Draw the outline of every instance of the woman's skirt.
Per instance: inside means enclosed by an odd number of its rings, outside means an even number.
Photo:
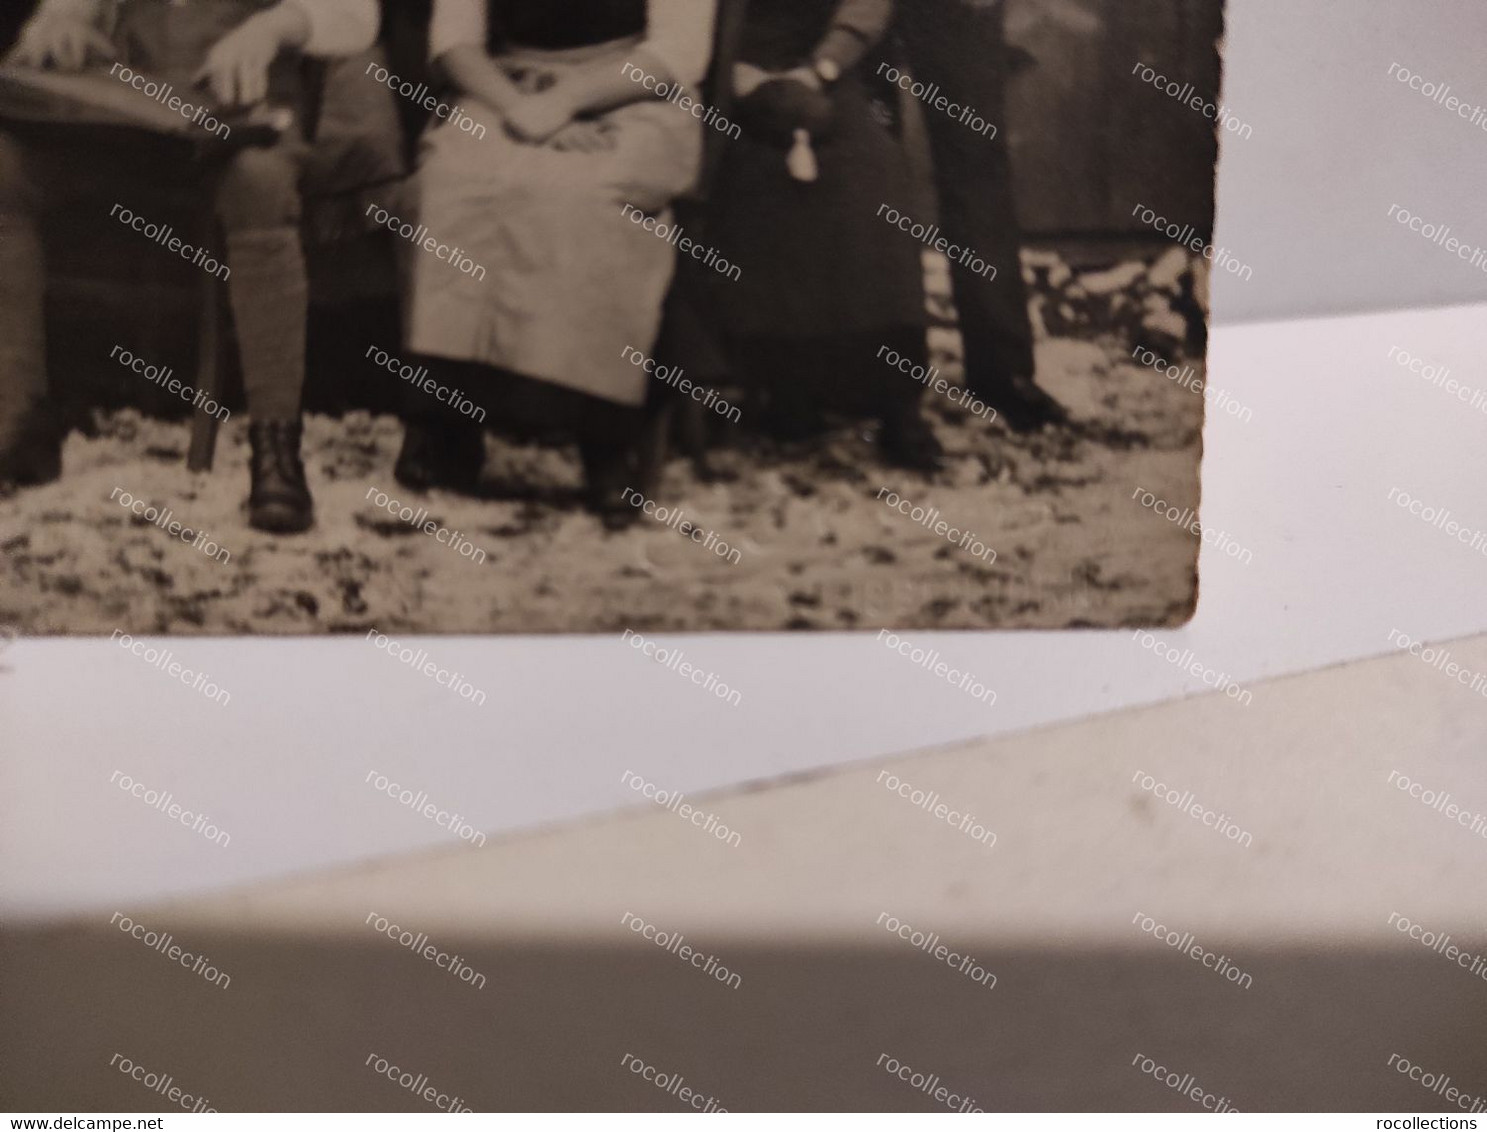
[[[790,176],[784,151],[747,135],[732,143],[722,163],[709,206],[709,241],[741,269],[741,279],[716,279],[714,289],[725,330],[732,336],[805,339],[925,324],[921,243],[883,217],[904,214],[924,220],[923,192],[916,190],[904,149],[892,130],[879,121],[863,83],[848,77],[834,92],[838,123],[834,135],[817,148],[819,179],[801,183]]]
[[[418,246],[408,254],[408,346],[429,356],[486,364],[620,404],[639,405],[644,401],[648,376],[632,359],[636,352],[650,357],[660,328],[662,306],[675,269],[675,248],[646,221],[669,222],[671,201],[693,187],[700,166],[702,126],[691,114],[666,101],[652,100],[621,107],[600,117],[614,146],[591,153],[518,143],[507,136],[495,111],[473,101],[461,109],[470,121],[448,121],[425,136],[416,181],[418,220],[429,238],[451,249],[447,260]],[[523,55],[521,63],[554,72],[597,57],[593,51]],[[630,47],[624,43],[599,55],[620,67]]]

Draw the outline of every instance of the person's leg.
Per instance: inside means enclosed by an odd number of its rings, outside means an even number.
[[[1008,63],[1002,25],[1002,5],[981,5],[962,0],[924,0],[905,9],[902,19],[903,38],[916,79],[939,84],[946,98],[963,109],[952,115],[928,106],[925,110],[945,237],[966,251],[951,260],[952,279],[965,353],[967,387],[996,408],[1009,427],[1022,430],[1067,420],[1061,406],[1034,384],[1035,361],[1027,295],[1021,268],[1021,237],[1016,213],[1004,94]]]
[[[891,352],[892,356],[907,359],[910,369],[925,373],[928,369],[928,347],[924,328],[920,326],[891,327],[881,333],[861,338],[859,351],[863,356],[863,365],[870,374],[881,423],[879,447],[884,460],[893,466],[930,475],[940,469],[943,461],[943,448],[923,413],[924,386],[911,375],[884,364],[880,359],[883,350]]]
[[[250,418],[251,465],[250,524],[260,529],[282,533],[306,530],[313,523],[313,506],[301,460],[301,402],[304,382],[308,311],[308,280],[299,226],[302,147],[296,138],[271,149],[247,149],[234,158],[218,187],[217,212],[226,234],[227,281]]]
[[[468,492],[476,486],[484,461],[484,425],[488,410],[483,388],[487,380],[477,365],[415,354],[407,360],[415,369],[424,370],[441,386],[457,391],[473,406],[467,416],[416,385],[406,382],[398,408],[405,427],[402,445],[394,467],[394,478],[404,487],[419,491],[441,488]]]
[[[53,481],[60,475],[62,431],[58,416],[48,405],[44,328],[45,260],[40,221],[45,199],[35,150],[10,134],[0,133],[0,482],[35,484]]]

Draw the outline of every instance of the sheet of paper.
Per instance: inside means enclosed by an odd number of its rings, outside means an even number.
[[[21,641],[0,655],[0,716],[6,723],[0,802],[0,886],[8,915],[56,914],[117,901],[143,901],[450,843],[459,836],[384,792],[395,784],[486,838],[636,803],[624,772],[692,796],[719,787],[1198,693],[1203,682],[1125,632],[917,634],[913,642],[974,673],[998,694],[988,706],[863,634],[676,638],[686,658],[723,675],[743,693],[737,707],[712,698],[614,638],[450,639],[422,642],[492,696],[478,709],[359,640],[169,641],[179,661],[207,672],[234,697],[228,711],[111,644]],[[1213,337],[1212,382],[1254,410],[1251,421],[1211,411],[1205,443],[1203,521],[1254,551],[1249,565],[1205,547],[1199,615],[1187,628],[1158,635],[1178,656],[1246,689],[1258,680],[1391,651],[1402,639],[1442,640],[1487,630],[1483,553],[1447,530],[1487,531],[1487,415],[1448,383],[1485,391],[1480,332],[1484,307],[1222,328]],[[170,804],[212,821],[214,840],[169,814]],[[124,778],[157,795],[158,810],[120,786]]]

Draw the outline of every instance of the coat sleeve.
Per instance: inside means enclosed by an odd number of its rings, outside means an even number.
[[[666,63],[674,79],[686,85],[698,84],[706,74],[712,53],[717,13],[717,0],[648,0],[648,30],[644,47]]]
[[[844,72],[849,71],[859,63],[864,55],[881,40],[886,33],[894,13],[894,0],[841,0],[830,28],[813,55],[814,59],[831,61]],[[909,0],[922,4],[925,0]]]
[[[323,57],[350,55],[373,46],[378,32],[380,16],[377,0],[284,0],[303,11],[311,27],[310,37],[302,49],[306,54]]]

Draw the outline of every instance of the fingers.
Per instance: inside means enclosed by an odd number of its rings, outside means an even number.
[[[219,91],[219,86],[213,59],[210,53],[207,60],[202,66],[192,77],[192,84],[203,89],[219,102],[223,101]]]
[[[213,51],[208,57],[206,62],[192,79],[197,85],[206,84],[219,103],[230,106],[251,106],[263,101],[268,95],[268,63],[248,54]]]
[[[53,61],[62,69],[71,71],[80,69],[86,57],[86,40],[73,26],[60,31],[52,44],[50,52]]]
[[[268,93],[267,69],[250,61],[243,61],[238,67],[236,80],[239,104],[247,106],[257,104],[265,99]]]

